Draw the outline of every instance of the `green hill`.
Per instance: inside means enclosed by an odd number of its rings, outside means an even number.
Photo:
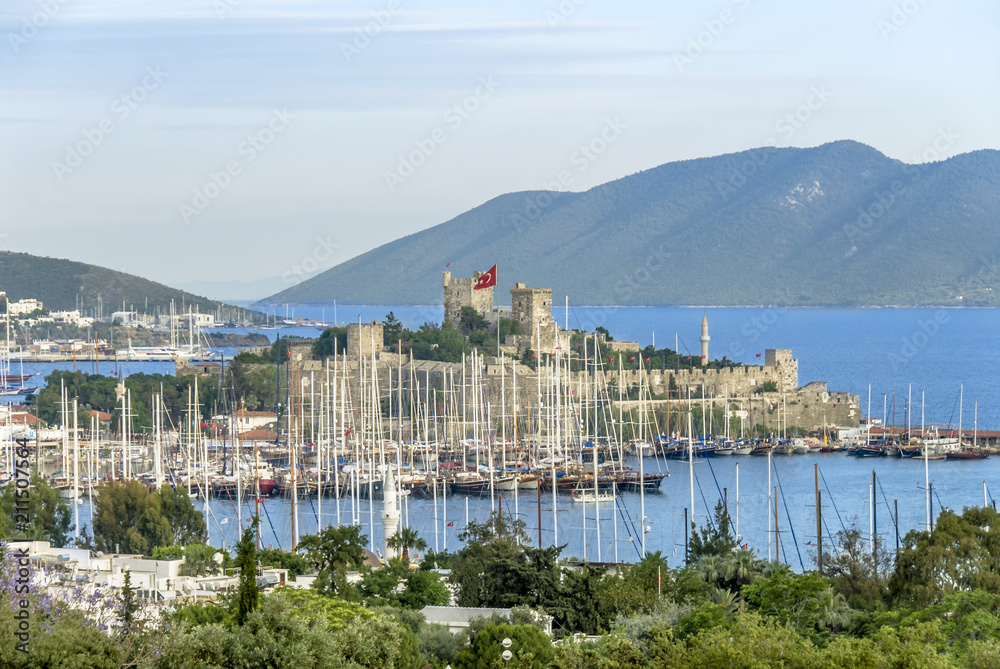
[[[222,316],[227,319],[243,315],[245,310],[185,292],[139,277],[76,261],[36,256],[24,253],[0,252],[0,290],[5,291],[8,299],[15,301],[24,298],[35,298],[41,300],[47,310],[70,310],[79,308],[85,315],[96,315],[99,295],[105,317],[122,308],[123,301],[127,308],[152,313],[158,308],[162,311],[168,309],[172,299],[178,312],[187,312],[188,306],[202,313],[216,313],[218,307],[223,306]]]
[[[579,304],[662,305],[718,304],[857,305],[1000,305],[1000,268],[995,261],[1000,239],[1000,151],[983,150],[924,165],[907,165],[858,142],[840,141],[813,148],[763,148],[734,154],[670,163],[577,193],[525,192],[502,195],[447,222],[384,245],[266,299],[261,304],[328,304],[334,301],[364,304],[440,304],[441,273],[447,262],[456,277],[499,263],[500,287],[504,291],[516,281],[551,289]]]

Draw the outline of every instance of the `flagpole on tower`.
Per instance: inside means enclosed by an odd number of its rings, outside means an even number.
[[[500,358],[500,326],[499,297],[499,293],[497,289],[499,287],[498,274],[499,274],[498,267],[498,263],[494,266],[497,268],[496,275],[496,286],[494,287],[495,305],[496,324],[497,342],[497,357]]]

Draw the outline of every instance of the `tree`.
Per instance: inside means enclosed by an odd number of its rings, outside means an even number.
[[[260,593],[257,576],[256,530],[259,518],[254,516],[251,525],[244,530],[241,538],[237,545],[237,555],[234,563],[239,570],[239,583],[237,593],[237,610],[235,620],[237,625],[245,625],[251,613],[259,606],[260,598]]]
[[[424,551],[427,547],[426,541],[419,536],[415,529],[403,527],[394,535],[390,537],[386,544],[388,548],[402,551],[402,558],[404,565],[409,565],[409,549],[413,548],[419,551]]]
[[[817,595],[818,607],[819,607],[817,626],[828,628],[834,633],[845,627],[850,623],[852,611],[843,595],[834,591],[832,587],[823,591]]]
[[[246,667],[309,667],[313,669],[349,669],[394,667],[399,657],[403,628],[390,616],[361,613],[342,619],[336,616],[328,617],[322,608],[293,599],[288,592],[280,592],[262,597],[259,607],[249,614],[244,624],[230,627],[220,624],[210,624],[177,630],[178,641],[158,657],[153,665],[155,669],[173,669],[177,667],[203,667],[217,669],[234,669]]]
[[[514,319],[500,318],[498,321],[498,330],[501,342],[509,335],[520,335],[524,334],[520,321]]]
[[[450,580],[459,587],[458,606],[507,608],[520,605],[536,607],[554,602],[559,595],[560,575],[557,560],[562,547],[539,549],[531,548],[521,520],[511,520],[499,514],[492,514],[486,522],[471,521],[459,538],[466,544],[452,559]]]
[[[363,565],[365,557],[364,545],[367,541],[367,536],[361,534],[361,526],[343,526],[337,527],[329,526],[318,534],[304,536],[299,543],[299,549],[304,551],[312,565],[319,573],[312,587],[321,593],[333,596],[348,592],[348,587],[345,570],[351,567],[359,568]]]
[[[896,569],[890,578],[889,585],[893,598],[920,606],[937,603],[946,595],[956,591],[980,589],[993,593],[1000,593],[1000,515],[991,508],[966,508],[960,516],[948,510],[941,514],[932,533],[912,531],[904,538],[903,547],[898,556]]]
[[[67,543],[71,518],[68,506],[55,489],[50,486],[36,474],[31,475],[31,487],[19,498],[19,491],[26,490],[11,484],[6,486],[0,496],[0,538],[8,539],[47,540],[53,547],[65,547]],[[18,513],[24,513],[24,505],[18,506],[17,501],[23,502],[27,499],[27,515],[30,521],[26,524],[16,523]]]
[[[278,402],[278,391],[275,380],[275,364],[273,358],[269,361],[261,357],[261,363],[255,365],[241,358],[245,354],[241,354],[228,365],[230,383],[233,394],[241,399],[243,408],[254,411],[274,410]]]
[[[307,573],[311,567],[309,560],[301,555],[277,549],[262,549],[258,551],[258,559],[261,564],[287,570],[290,577],[295,577]]]
[[[135,589],[131,585],[130,571],[126,570],[124,574],[123,585],[121,589],[121,635],[125,637],[131,634],[135,620],[136,614],[139,608]]]
[[[195,511],[190,499],[183,491],[165,485],[157,492],[150,492],[140,481],[125,481],[103,482],[99,485],[93,523],[93,544],[96,549],[106,552],[119,552],[151,555],[155,548],[177,544],[204,543],[208,537],[203,517]]]
[[[868,611],[873,611],[883,606],[889,599],[888,583],[893,567],[893,557],[883,544],[878,543],[873,556],[867,537],[856,524],[838,532],[836,536],[836,550],[827,552],[824,557],[823,573],[830,579],[835,591],[844,596],[852,608]]]
[[[599,583],[600,597],[619,617],[634,615],[641,612],[647,612],[654,609],[659,599],[660,584],[664,578],[670,579],[670,569],[659,551],[647,554],[643,560],[632,566],[620,565],[614,575],[606,574]]]
[[[186,545],[207,542],[207,530],[203,514],[196,510],[190,497],[183,488],[165,485],[159,488],[156,494],[159,496],[162,516],[169,522],[174,545]]]
[[[509,649],[513,655],[516,667],[529,667],[537,669],[548,666],[554,657],[554,652],[549,638],[535,626],[527,625],[513,625],[505,623],[489,625],[474,635],[469,646],[462,649],[456,654],[453,666],[457,669],[484,669],[492,667],[503,666],[501,657],[504,650],[502,642],[505,638],[511,639],[511,645]]]
[[[438,573],[425,570],[409,570],[405,580],[405,588],[397,597],[399,604],[405,608],[419,610],[427,606],[447,606],[451,599],[451,593]]]
[[[463,306],[460,311],[459,322],[459,327],[462,333],[467,335],[473,332],[480,331],[484,331],[489,329],[489,323],[474,307],[468,306]]]
[[[313,356],[318,359],[322,359],[333,355],[335,351],[341,355],[347,348],[347,327],[335,327],[325,329],[313,345],[312,350]],[[272,351],[271,362],[273,363],[275,358]],[[387,343],[392,340],[386,338]]]
[[[220,569],[219,563],[215,559],[215,555],[220,552],[213,547],[203,544],[190,544],[184,548],[183,553],[184,559],[184,563],[179,570],[179,575],[190,576],[201,576],[219,573]]]
[[[723,575],[723,570],[722,559],[717,554],[707,554],[700,557],[694,566],[695,571],[707,582],[717,587]]]
[[[383,328],[383,340],[386,345],[393,346],[397,344],[402,337],[403,331],[403,324],[397,319],[391,310],[382,322]]]
[[[830,587],[829,582],[818,573],[795,574],[785,570],[771,577],[759,579],[742,590],[748,606],[765,615],[776,617],[783,624],[787,624],[807,638],[817,638],[816,631],[826,628],[834,629],[845,626],[850,617],[850,611],[843,597],[838,598]]]
[[[714,511],[714,521],[709,527],[695,528],[693,522],[687,559],[687,564],[694,564],[704,555],[724,556],[737,547],[737,542],[731,531],[730,520],[728,510],[721,500],[717,504]]]
[[[93,520],[93,541],[95,549],[106,552],[119,552],[151,555],[153,549],[159,546],[173,546],[173,533],[168,519],[163,516],[160,497],[152,493],[138,480],[102,482],[98,487],[98,495]]]
[[[547,610],[554,615],[556,621],[562,629],[568,632],[595,635],[607,630],[615,614],[610,602],[601,595],[600,583],[603,579],[601,573],[587,566],[580,571],[564,571],[561,592],[562,596],[557,599],[559,607],[548,606]]]
[[[753,582],[766,573],[769,563],[756,557],[752,551],[742,549],[737,551],[726,554],[721,561],[722,581],[727,588],[734,589],[737,593],[741,593],[743,587]]]

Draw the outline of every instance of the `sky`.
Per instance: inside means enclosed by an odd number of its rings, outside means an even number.
[[[900,161],[927,162],[982,148],[1000,148],[1000,5],[993,0],[818,1],[720,0],[716,2],[553,0],[466,3],[442,1],[176,0],[5,0],[0,6],[0,248],[95,263],[222,299],[262,298],[389,241],[434,226],[506,192],[544,188],[578,191],[671,161],[723,154],[767,145],[807,147],[841,139],[859,140]]]

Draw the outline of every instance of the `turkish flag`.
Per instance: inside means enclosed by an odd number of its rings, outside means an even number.
[[[449,527],[453,527],[454,526],[454,522],[452,521],[453,522],[449,522],[447,526]]]
[[[494,266],[479,278],[474,286],[475,290],[491,287],[497,285],[497,265],[495,264]]]

